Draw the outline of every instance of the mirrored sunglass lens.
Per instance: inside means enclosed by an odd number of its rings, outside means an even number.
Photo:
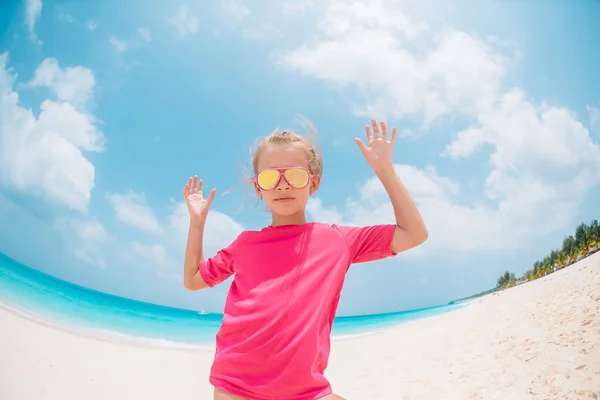
[[[308,181],[308,174],[306,170],[297,168],[287,169],[285,173],[286,178],[291,185],[301,188],[307,185]]]
[[[261,172],[260,172],[258,176],[258,183],[261,188],[265,189],[269,189],[275,186],[279,177],[279,172],[275,170],[265,170]]]

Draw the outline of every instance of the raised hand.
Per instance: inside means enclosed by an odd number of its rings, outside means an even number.
[[[199,221],[205,221],[214,197],[216,189],[212,189],[207,198],[204,198],[202,193],[203,183],[202,179],[198,181],[198,177],[194,176],[193,178],[190,177],[183,190],[183,194],[191,219]]]
[[[359,138],[355,138],[356,143],[363,154],[367,162],[376,173],[380,172],[387,168],[392,167],[392,149],[396,139],[396,127],[393,128],[391,138],[389,137],[387,128],[384,122],[381,122],[381,134],[376,121],[372,118],[371,123],[374,134],[371,131],[371,126],[367,125],[366,127],[366,131],[368,142],[368,148]]]

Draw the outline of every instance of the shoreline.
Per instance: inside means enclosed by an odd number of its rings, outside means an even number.
[[[37,314],[16,307],[0,299],[0,312],[4,311],[17,317],[57,332],[93,340],[125,346],[132,346],[151,349],[169,349],[185,351],[193,351],[214,352],[215,342],[205,343],[192,343],[161,338],[154,338],[140,335],[128,334],[108,329],[88,327],[62,321],[54,321]],[[405,325],[433,318],[457,311],[467,306],[466,304],[453,309],[446,311],[441,314],[430,315],[391,324],[376,330],[356,333],[331,335],[331,341],[342,341],[371,336],[389,331]]]
[[[600,398],[600,252],[566,268],[534,281],[472,300],[467,306],[443,313],[405,322],[381,331],[355,337],[332,340],[330,360],[326,372],[335,392],[349,400],[373,399],[424,400],[442,397],[446,400],[544,400],[551,399],[588,400]],[[92,338],[58,329],[10,312],[3,307],[0,311],[0,325],[9,328],[0,330],[0,396],[4,400],[57,400],[82,399],[91,400],[143,398],[149,400],[168,398],[187,399],[212,399],[212,387],[208,381],[214,351],[148,346]]]

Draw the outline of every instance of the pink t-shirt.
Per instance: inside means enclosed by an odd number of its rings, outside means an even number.
[[[230,245],[202,263],[199,269],[204,280],[211,288],[235,274],[226,301],[222,325],[216,337],[216,352],[209,379],[213,386],[232,394],[253,400],[315,400],[333,392],[325,375],[330,349],[330,334],[346,272],[351,264],[381,259],[392,255],[391,244],[396,225],[382,225],[362,227],[339,226],[313,222],[308,224],[270,227],[257,231],[245,231]]]

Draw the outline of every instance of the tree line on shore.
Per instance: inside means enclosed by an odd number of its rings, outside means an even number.
[[[549,254],[541,260],[535,262],[532,269],[527,270],[521,277],[516,278],[514,273],[507,271],[498,278],[495,290],[505,289],[516,285],[542,277],[566,267],[598,251],[600,246],[600,227],[598,221],[595,219],[588,224],[582,222],[576,229],[574,235],[568,235],[564,237],[561,248],[551,250]]]

